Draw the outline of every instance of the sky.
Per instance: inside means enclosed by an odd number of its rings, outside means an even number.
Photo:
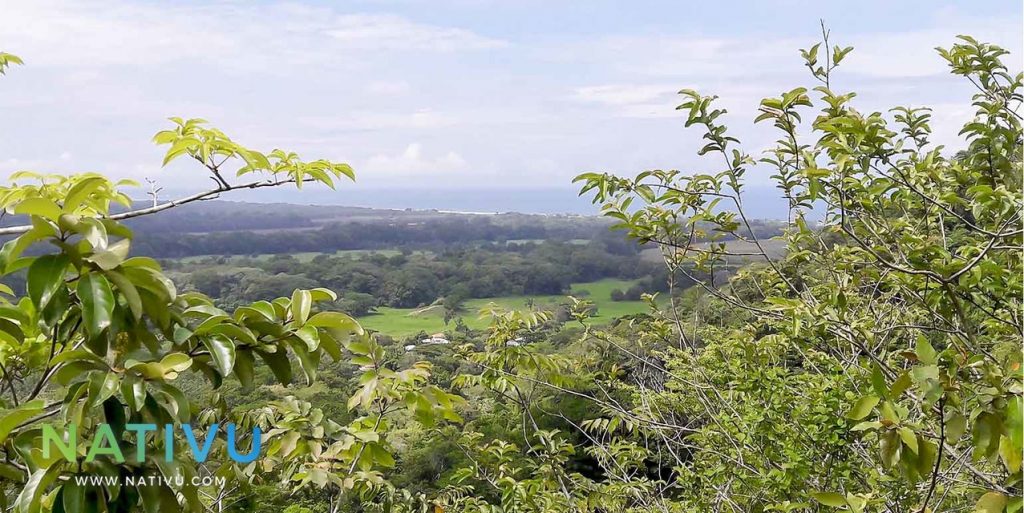
[[[162,150],[149,140],[173,116],[205,118],[240,143],[261,150],[280,148],[299,152],[306,159],[327,158],[352,164],[358,183],[300,195],[280,190],[253,198],[266,200],[485,210],[554,210],[573,193],[572,177],[585,171],[631,174],[647,169],[679,169],[690,173],[717,171],[718,161],[694,154],[702,144],[698,130],[684,128],[677,91],[685,87],[716,95],[729,112],[724,118],[747,152],[757,156],[778,136],[767,124],[753,125],[759,99],[813,83],[797,52],[820,39],[819,19],[825,19],[835,43],[856,47],[833,77],[834,90],[859,92],[854,105],[865,112],[901,105],[933,107],[935,141],[957,149],[959,126],[972,117],[970,84],[949,75],[934,47],[952,45],[956,34],[969,34],[1011,50],[1011,70],[1021,70],[1024,5],[1019,1],[657,1],[365,0],[342,2],[181,2],[102,0],[85,2],[0,0],[0,50],[20,55],[26,62],[0,78],[0,176],[21,169],[60,173],[96,171],[112,176],[155,180],[169,194],[208,186],[203,170],[184,162],[161,168]],[[751,187],[770,190],[769,169],[756,169],[748,175]]]

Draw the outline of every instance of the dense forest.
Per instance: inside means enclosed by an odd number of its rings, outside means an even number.
[[[472,214],[414,210],[392,210],[351,207],[283,204],[260,204],[214,200],[187,204],[154,216],[134,217],[124,223],[135,232],[134,248],[138,254],[164,259],[191,256],[285,254],[372,249],[415,249],[442,250],[488,242],[499,244],[548,240],[565,241],[596,239],[611,252],[622,254],[633,251],[641,245],[621,234],[608,232],[612,221],[598,216],[523,214],[518,213]],[[785,223],[768,220],[751,220],[752,231],[765,240],[780,235]],[[0,227],[26,224],[27,217],[19,215],[10,215],[0,219]],[[147,203],[133,201],[130,208],[122,206],[111,211],[117,212],[148,207]]]
[[[357,220],[342,223],[334,222],[315,229],[276,230],[269,234],[264,231],[218,231],[200,234],[183,234],[179,232],[167,232],[140,236],[137,243],[142,254],[163,257],[176,257],[200,255],[287,253],[306,252],[331,252],[341,250],[403,248],[437,249],[483,241],[503,242],[507,241],[551,239],[564,240],[587,239],[607,230],[608,224],[591,217],[564,217],[528,216],[505,214],[496,219],[485,215],[435,215],[413,220],[396,221],[389,219],[369,221]]]
[[[248,258],[230,259],[232,271],[222,271],[225,257],[210,257],[186,264],[176,263],[166,266],[170,274],[182,288],[197,290],[214,298],[227,307],[234,307],[257,300],[289,294],[295,287],[306,288],[324,287],[335,291],[349,308],[343,310],[353,315],[364,315],[370,307],[383,305],[403,308],[427,305],[440,298],[484,298],[508,295],[546,295],[567,293],[571,283],[596,281],[604,278],[645,279],[650,293],[664,288],[664,280],[653,278],[665,267],[641,259],[637,250],[626,254],[611,253],[599,243],[587,244],[570,244],[544,241],[496,247],[451,248],[439,253],[414,253],[410,250],[392,255],[371,253],[360,256],[331,256],[320,254],[305,262],[288,255],[276,255],[270,258]]]
[[[15,215],[0,231],[11,238],[0,248],[0,270],[7,280],[0,309],[0,483],[4,508],[20,513],[170,511],[324,513],[353,512],[888,512],[971,511],[1016,513],[1022,509],[1024,279],[1021,104],[1024,75],[1008,67],[1006,50],[963,36],[936,56],[976,88],[960,152],[951,154],[930,141],[931,110],[897,107],[886,113],[859,111],[838,70],[853,49],[833,44],[823,26],[823,42],[800,51],[811,83],[762,100],[756,120],[777,129],[780,140],[763,154],[748,155],[726,125],[716,97],[683,89],[679,111],[701,142],[709,173],[649,170],[630,176],[600,172],[580,174],[575,182],[608,220],[400,213],[414,217],[317,222],[302,208],[271,226],[211,221],[204,233],[182,234],[153,220],[186,208],[170,202],[141,206],[105,176],[17,174],[0,191],[0,207]],[[310,185],[350,188],[356,172],[345,163],[247,147],[199,119],[174,118],[154,139],[170,161],[191,162],[217,185],[186,204],[244,189]],[[485,328],[449,329],[414,344],[364,329],[354,316],[376,308],[421,306],[508,294],[564,294],[573,282],[626,278],[638,288],[611,292],[621,300],[640,295],[645,311],[612,319],[596,317],[594,298],[568,297],[557,313],[529,301],[516,308],[488,307]],[[767,167],[789,206],[785,227],[749,220],[743,204],[747,171]],[[0,52],[0,73],[21,60]],[[157,476],[156,484],[138,484],[138,476]]]

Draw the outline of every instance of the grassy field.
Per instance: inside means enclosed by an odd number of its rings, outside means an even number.
[[[290,255],[302,262],[309,262],[318,255],[325,254],[336,256],[349,255],[354,257],[362,255],[377,254],[389,257],[400,254],[400,250],[386,249],[381,249],[377,250],[340,250],[332,253],[310,252],[304,252],[290,253]],[[259,254],[257,255],[234,255],[225,257],[227,263],[248,258],[254,258],[258,260],[268,260],[277,254]],[[172,259],[182,263],[194,263],[210,257],[218,257],[224,255],[199,255]],[[426,253],[424,251],[413,251],[414,254]]]
[[[506,241],[506,245],[520,245],[530,243],[540,244],[544,243],[547,239],[510,239]],[[588,239],[570,239],[566,241],[568,244],[579,245],[586,245],[591,241]]]
[[[786,241],[776,238],[759,240],[762,248],[772,260],[780,260],[786,255]],[[727,252],[742,253],[759,253],[758,249],[755,243],[736,240],[723,241]],[[662,250],[657,247],[649,247],[641,251],[641,257],[645,260],[658,262],[662,260]],[[763,261],[763,257],[759,255],[743,255],[741,256],[727,256],[727,261],[738,263],[744,263],[752,261]],[[710,246],[707,242],[703,242],[695,244],[695,248],[706,249]]]
[[[378,308],[376,313],[359,318],[360,323],[365,327],[396,337],[404,337],[423,331],[430,333],[440,332],[454,327],[454,322],[445,327],[443,320],[443,309],[439,306],[434,307],[401,309],[386,307]],[[611,290],[617,288],[623,291],[635,283],[627,280],[606,279],[594,282],[573,284],[569,294],[594,302],[598,309],[597,315],[593,318],[593,322],[604,323],[621,316],[643,312],[647,310],[646,304],[640,301],[629,301],[615,302],[610,299]],[[489,323],[488,319],[479,317],[478,312],[491,303],[506,309],[525,309],[530,296],[505,296],[496,298],[473,299],[466,301],[461,315],[466,325],[474,329],[485,328]],[[566,296],[560,295],[532,296],[536,308],[549,309],[567,300]]]

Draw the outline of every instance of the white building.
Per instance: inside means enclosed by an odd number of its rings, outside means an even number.
[[[427,338],[421,340],[421,344],[432,345],[446,345],[451,343],[446,337],[444,333],[436,333]]]

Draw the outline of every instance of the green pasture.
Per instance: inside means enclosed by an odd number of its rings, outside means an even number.
[[[454,327],[454,321],[445,327],[443,307],[439,306],[431,306],[423,308],[402,308],[380,307],[375,313],[359,318],[360,323],[365,327],[395,337],[404,337],[415,334],[421,331],[429,333],[441,332]],[[594,322],[602,323],[623,316],[647,311],[647,305],[641,301],[627,301],[615,302],[610,299],[611,291],[615,289],[626,290],[636,282],[628,280],[606,279],[600,281],[573,284],[569,294],[594,302],[597,307],[597,315],[593,318]],[[527,309],[527,303],[531,296],[504,296],[500,297],[467,300],[460,315],[467,326],[475,329],[484,328],[489,324],[489,319],[479,317],[479,311],[492,303],[504,309]],[[535,307],[542,309],[551,308],[569,300],[565,295],[547,295],[545,296],[532,296]]]
[[[319,255],[325,254],[333,256],[350,256],[355,257],[374,254],[381,255],[389,257],[401,254],[401,251],[393,249],[370,249],[368,250],[340,250],[332,253],[318,252],[303,252],[289,253],[288,255],[292,256],[301,262],[308,262]],[[183,263],[195,263],[213,257],[224,257],[226,264],[248,258],[265,261],[270,259],[280,254],[258,254],[256,255],[201,255],[178,258],[173,260]],[[421,254],[426,253],[425,251],[413,251],[412,254]]]

